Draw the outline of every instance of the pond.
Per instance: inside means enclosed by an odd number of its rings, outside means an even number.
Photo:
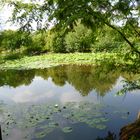
[[[124,84],[123,80],[133,81],[140,77],[139,73],[135,73],[124,71],[118,68],[103,66],[96,66],[83,65],[79,66],[75,65],[65,65],[61,66],[53,67],[46,69],[20,70],[4,70],[0,71],[0,124],[1,122],[3,140],[96,140],[107,137],[108,133],[111,133],[114,138],[119,139],[120,128],[136,120],[140,107],[140,90],[129,91],[122,95],[116,94],[122,89]]]

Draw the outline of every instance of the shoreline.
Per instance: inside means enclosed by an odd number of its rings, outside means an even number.
[[[37,69],[41,68],[41,69],[50,67],[54,66],[63,65],[99,65],[102,63],[113,63],[116,65],[130,64],[130,62],[124,62],[123,58],[116,53],[72,53],[64,54],[56,53],[52,53],[50,54],[46,54],[34,56],[26,56],[22,58],[18,59],[10,60],[1,60],[3,61],[0,65],[0,70],[13,69]]]

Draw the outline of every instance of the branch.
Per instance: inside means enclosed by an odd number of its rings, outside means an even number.
[[[115,30],[118,32],[129,45],[136,53],[140,54],[140,50],[139,52],[134,46],[133,43],[131,43],[121,31],[112,25],[106,22],[104,22],[106,25]]]

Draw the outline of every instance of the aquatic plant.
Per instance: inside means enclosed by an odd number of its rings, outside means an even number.
[[[68,102],[64,104],[48,104],[50,103],[42,104],[32,104],[34,105],[23,104],[15,105],[11,106],[3,104],[0,104],[1,119],[2,127],[2,132],[5,138],[6,137],[11,133],[12,128],[17,128],[23,130],[29,130],[27,131],[29,132],[25,133],[25,138],[29,137],[40,138],[46,137],[47,135],[51,133],[56,129],[61,129],[63,133],[69,133],[74,132],[73,125],[74,124],[82,125],[82,123],[83,123],[94,129],[103,130],[107,128],[107,123],[111,120],[107,117],[108,113],[105,113],[105,109],[109,107],[103,104],[96,104],[92,102],[88,102],[82,101],[80,102]],[[127,117],[127,113],[124,111],[120,111],[116,109],[117,110],[113,113],[116,113],[123,117]]]

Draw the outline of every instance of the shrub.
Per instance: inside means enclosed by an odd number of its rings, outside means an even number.
[[[93,33],[91,29],[89,29],[83,25],[79,23],[75,26],[74,27],[73,31],[69,32],[66,36],[65,39],[66,51],[69,52],[89,52],[91,48],[91,45],[93,41]]]
[[[64,37],[64,36],[63,32],[51,31],[51,29],[48,33],[46,40],[46,45],[45,46],[46,50],[51,51],[49,52],[54,52],[58,53],[59,52],[63,52],[61,53],[65,52]]]

